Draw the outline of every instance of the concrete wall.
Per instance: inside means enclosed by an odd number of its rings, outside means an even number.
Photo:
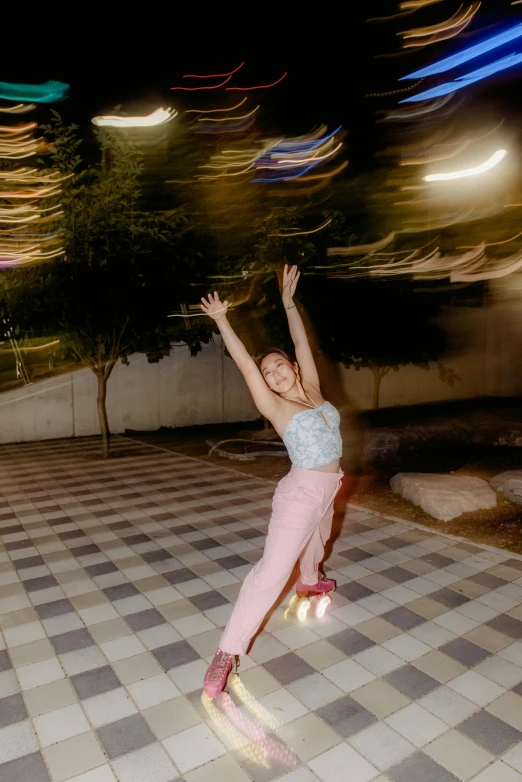
[[[111,430],[116,433],[126,429],[155,430],[162,426],[176,427],[201,424],[254,420],[259,417],[245,383],[231,359],[225,357],[219,337],[193,359],[185,345],[175,346],[170,357],[164,358],[157,364],[149,364],[143,355],[130,356],[130,366],[117,364],[109,381],[107,406]],[[450,336],[452,347],[444,362],[462,378],[453,388],[441,382],[435,366],[429,371],[410,366],[388,374],[381,384],[380,407],[405,405],[471,398],[479,396],[514,396],[522,394],[522,304],[508,303],[485,309],[449,308],[441,315],[440,324]],[[0,443],[15,442],[97,434],[99,430],[96,408],[96,378],[90,370],[84,369],[0,394]],[[369,370],[342,369],[344,391],[360,409],[370,409],[372,401],[372,376]]]
[[[215,340],[193,359],[185,345],[175,345],[171,354],[156,364],[149,364],[145,356],[139,354],[129,357],[130,366],[116,365],[107,386],[107,409],[111,431],[116,433],[131,429],[146,431],[155,430],[162,426],[178,427],[201,424],[252,420],[259,417],[246,386],[233,361],[225,356],[220,339]],[[100,433],[96,407],[96,378],[88,368],[76,371],[3,393],[0,397],[0,442],[4,443],[89,435]]]

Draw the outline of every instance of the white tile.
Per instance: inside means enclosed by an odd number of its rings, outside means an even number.
[[[412,703],[386,719],[385,722],[408,739],[412,743],[417,747],[422,747],[429,742],[448,730],[448,725],[420,706],[416,703]]]
[[[154,606],[159,606],[164,605],[170,602],[174,602],[183,599],[182,595],[172,586],[168,586],[147,592],[147,597]]]
[[[462,605],[455,609],[458,613],[470,618],[480,623],[484,623],[494,618],[499,615],[499,611],[491,608],[475,600],[473,600]]]
[[[81,673],[101,667],[107,664],[107,660],[101,651],[99,647],[93,645],[86,648],[60,655],[60,661],[67,675],[70,676]]]
[[[50,712],[34,718],[35,727],[42,746],[46,747],[56,743],[89,731],[90,727],[80,705],[74,704],[69,706]]]
[[[225,627],[232,613],[234,605],[230,603],[204,611],[205,616],[217,627]]]
[[[39,621],[29,623],[6,629],[3,631],[6,643],[8,647],[13,647],[45,638],[45,631],[42,625]]]
[[[498,653],[499,656],[508,661],[518,666],[522,666],[522,642],[515,642]]]
[[[446,723],[451,726],[456,726],[477,711],[477,705],[466,698],[462,695],[446,686],[443,685],[422,698],[418,702],[419,705],[427,710]]]
[[[114,662],[134,656],[146,651],[146,649],[139,639],[135,636],[126,636],[109,641],[101,643],[100,647],[110,662]]]
[[[415,592],[406,587],[401,585],[398,585],[385,590],[380,594],[400,605],[404,605],[415,600],[420,596]]]
[[[279,778],[275,781],[278,782],[299,782],[319,782],[319,778],[308,768],[304,767],[301,767]]]
[[[116,782],[116,778],[108,765],[104,765],[99,767],[78,776],[69,779],[67,782]]]
[[[166,739],[162,742],[168,753],[182,773],[188,771],[225,754],[227,750],[206,725],[199,725],[179,733]]]
[[[120,615],[125,616],[152,608],[152,605],[148,599],[143,595],[135,595],[133,596],[113,601],[113,605]]]
[[[227,571],[224,571],[208,575],[203,578],[215,589],[230,585],[234,583],[238,583],[240,581],[233,575]]]
[[[136,635],[146,648],[150,650],[172,643],[182,640],[182,636],[169,624],[165,623],[136,633]],[[196,614],[193,616],[197,616],[200,614]]]
[[[0,699],[17,693],[21,690],[14,670],[7,670],[0,673]]]
[[[209,584],[205,582],[202,578],[196,578],[176,585],[176,587],[181,594],[187,598],[205,593],[210,591]]]
[[[80,617],[77,613],[69,613],[63,615],[50,618],[42,621],[42,623],[48,636],[57,635],[75,630],[84,628],[84,624]]]
[[[107,602],[103,604],[82,609],[78,609],[78,613],[86,625],[90,626],[114,619],[118,618],[120,616],[111,604]]]
[[[376,615],[380,615],[386,612],[397,608],[397,603],[379,593],[374,594],[363,598],[356,603],[358,605]]]
[[[496,655],[494,655],[473,668],[475,672],[489,679],[506,688],[510,688],[518,684],[522,681],[522,668]]]
[[[427,622],[409,630],[409,633],[416,638],[434,648],[438,648],[449,641],[453,640],[457,637],[454,633],[431,622]]]
[[[522,782],[522,774],[520,774],[501,761],[497,761],[490,766],[474,778],[473,782]]]
[[[120,782],[171,782],[177,775],[176,770],[166,751],[160,744],[157,743],[126,755],[112,762]]]
[[[30,754],[38,750],[38,743],[36,735],[30,721],[24,721],[4,728],[0,730],[0,764],[6,763],[17,758]]]
[[[340,782],[349,779],[349,782],[369,782],[379,775],[378,770],[352,748],[343,743],[315,758],[308,763],[313,772],[324,782]]]
[[[198,613],[172,622],[173,626],[180,634],[183,638],[187,638],[216,628],[205,615]]]
[[[433,619],[434,623],[458,635],[463,635],[479,626],[480,623],[454,610],[453,610]]]
[[[129,692],[140,709],[143,710],[165,701],[173,699],[179,696],[180,692],[170,679],[166,674],[159,674],[126,686]],[[206,665],[204,662],[203,666],[206,670]]]
[[[489,607],[497,610],[501,612],[507,612],[518,605],[518,600],[514,600],[497,592],[493,591],[478,597],[477,601]]]
[[[65,678],[64,672],[59,662],[56,658],[49,659],[21,667],[16,670],[20,681],[21,689],[25,690]]]
[[[195,691],[201,688],[202,684],[208,665],[205,660],[200,659],[171,669],[168,673],[168,676],[172,681],[176,687],[178,692],[187,693]],[[246,670],[245,665],[242,670]],[[245,661],[243,657],[242,663]]]
[[[288,648],[270,634],[262,632],[255,640],[249,655],[256,663],[262,664],[277,657],[288,653]]]
[[[445,570],[437,570],[426,574],[424,577],[428,580],[433,581],[441,586],[447,586],[457,582],[457,581],[461,580],[461,576],[456,575],[449,572]]]
[[[274,632],[271,634],[279,641],[292,650],[298,649],[320,640],[320,637],[308,627],[307,627],[302,624],[295,624]]]
[[[137,713],[138,710],[124,688],[119,688],[112,691],[84,700],[82,705],[90,721],[95,728],[114,722]]]
[[[503,760],[508,764],[518,771],[522,773],[522,743],[518,743],[516,746],[504,755]]]
[[[403,666],[404,660],[379,645],[375,646],[355,655],[352,659],[357,663],[363,666],[379,677],[383,676],[398,668]]]
[[[279,689],[259,699],[259,703],[272,714],[276,716],[281,725],[286,724],[308,713],[309,709],[299,701],[285,689]]]
[[[432,651],[431,647],[415,638],[406,632],[382,643],[381,646],[399,657],[406,662],[410,662]]]
[[[434,582],[422,577],[418,577],[409,581],[408,582],[408,588],[414,591],[420,595],[425,596],[430,594],[438,590],[438,585]],[[425,555],[425,550],[421,555],[421,556]]]
[[[415,751],[414,746],[389,726],[379,722],[352,737],[348,740],[351,745],[377,768],[382,771],[398,763]]]
[[[501,687],[489,679],[484,677],[473,671],[468,671],[447,683],[448,687],[462,695],[472,702],[482,707],[487,705],[505,693],[505,688]]]
[[[339,687],[346,693],[353,691],[375,679],[376,677],[366,669],[352,660],[347,659],[326,668],[322,671],[323,675]]]
[[[329,611],[332,615],[339,619],[350,627],[355,626],[374,617],[372,613],[364,608],[360,605],[348,603],[348,604],[336,609]]]
[[[343,696],[344,692],[320,673],[314,673],[314,674],[304,677],[290,684],[286,685],[286,689],[303,703],[310,709],[315,710]]]

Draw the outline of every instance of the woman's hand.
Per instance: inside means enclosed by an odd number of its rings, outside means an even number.
[[[203,296],[201,299],[201,308],[207,315],[217,322],[226,318],[228,305],[228,301],[221,302],[218,293],[215,291],[213,296],[210,292],[206,300]]]
[[[300,274],[296,265],[289,268],[287,264],[285,264],[283,274],[283,279],[282,298],[285,308],[290,308],[293,304],[293,299]]]

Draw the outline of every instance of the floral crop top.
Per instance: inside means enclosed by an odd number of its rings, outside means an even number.
[[[329,402],[325,402],[321,405],[315,408],[297,412],[289,421],[283,436],[283,441],[293,464],[302,468],[310,469],[323,466],[342,456],[342,441],[340,431],[340,415],[336,408]],[[329,423],[325,419],[325,415]]]

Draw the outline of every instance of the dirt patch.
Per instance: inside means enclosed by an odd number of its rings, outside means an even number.
[[[376,511],[382,514],[413,522],[476,542],[490,545],[522,553],[522,508],[511,503],[499,494],[497,508],[464,514],[450,522],[440,522],[432,518],[420,509],[392,492],[389,483],[390,475],[382,475],[358,473],[349,466],[354,464],[353,454],[344,460],[342,465],[346,474],[351,476],[348,502]],[[226,468],[276,483],[290,470],[290,461],[285,453],[278,457],[260,457],[250,462],[233,461],[215,455],[207,456],[211,445],[225,439],[259,437],[263,431],[262,423],[255,422],[166,429],[148,433],[126,432],[127,436]],[[492,448],[478,446],[473,448],[470,460],[466,465],[452,474],[475,476],[489,481],[493,476],[505,470],[522,468],[522,448]]]

